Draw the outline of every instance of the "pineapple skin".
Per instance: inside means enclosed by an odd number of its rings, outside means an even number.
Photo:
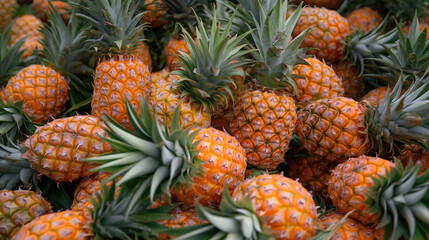
[[[49,202],[44,199],[41,195],[35,192],[28,190],[13,190],[0,190],[0,239],[8,239],[18,231],[22,226],[35,219],[39,217],[52,212],[51,206]]]
[[[23,144],[27,151],[22,156],[30,161],[32,168],[58,182],[64,182],[73,181],[91,175],[90,169],[98,165],[81,160],[86,158],[93,157],[112,151],[112,147],[105,141],[102,138],[107,136],[104,123],[98,118],[90,115],[80,115],[72,117],[57,119],[37,129],[34,134],[27,139]]]
[[[257,216],[263,220],[263,225],[268,232],[276,239],[286,240],[297,239],[309,239],[316,234],[316,229],[317,217],[316,206],[311,196],[306,189],[301,186],[298,182],[280,175],[275,174],[273,175],[260,175],[246,180],[236,188],[232,196],[234,201],[239,201],[246,197],[250,197],[251,202]]]
[[[126,110],[126,98],[130,101],[136,111],[139,113],[140,109],[139,107],[142,99],[146,99],[149,92],[146,85],[150,80],[151,75],[147,66],[141,61],[133,56],[121,56],[103,61],[97,65],[94,78],[94,91],[91,106],[92,107],[91,114],[98,117],[109,116],[122,125],[130,129],[132,128]]]
[[[344,92],[343,84],[341,80],[331,67],[316,58],[307,58],[306,60],[310,65],[301,64],[295,67],[292,73],[302,76],[304,78],[296,78],[298,94],[297,100],[302,103],[305,103],[325,98],[333,98],[343,96]]]
[[[86,218],[80,212],[67,210],[67,211],[51,213],[40,217],[28,223],[21,228],[16,234],[12,236],[11,240],[32,239],[45,239],[49,237],[49,239],[74,240],[86,240],[93,239],[92,231],[89,225],[90,220]]]
[[[378,229],[372,228],[361,223],[351,218],[347,218],[343,224],[339,228],[330,239],[334,240],[353,239],[378,240],[382,240],[384,235],[384,229]],[[323,216],[318,219],[317,228],[320,230],[328,230],[332,226],[338,223],[344,216],[344,214],[337,212],[332,212]]]
[[[356,219],[365,224],[378,223],[379,214],[371,213],[366,204],[365,203],[368,199],[367,195],[365,194],[374,183],[372,177],[379,175],[383,176],[390,171],[390,167],[395,165],[391,162],[382,158],[363,156],[352,158],[338,165],[332,172],[328,182],[328,192],[333,204],[338,210],[344,214],[354,210],[349,217]]]
[[[359,30],[365,33],[378,26],[382,23],[382,17],[377,11],[372,9],[368,7],[364,7],[362,8],[356,9],[351,12],[347,17],[347,19],[349,22],[350,26],[352,30]]]
[[[180,60],[179,59],[176,55],[181,53],[179,52],[183,52],[189,55],[190,55],[190,51],[186,43],[185,39],[181,38],[172,38],[168,43],[165,49],[167,67],[168,67],[170,71],[174,71],[174,70],[178,69],[179,65],[175,62]]]
[[[53,69],[49,67],[35,64],[33,64],[23,69],[10,79],[3,92],[3,100],[9,100],[13,102],[23,101],[23,111],[36,123],[44,123],[65,111],[68,98],[68,84],[65,78]]]
[[[13,16],[14,10],[17,6],[18,8],[18,1],[16,0],[0,0],[0,29],[8,24],[13,20]]]
[[[344,90],[343,96],[354,99],[355,100],[359,100],[363,95],[365,88],[365,84],[363,79],[360,75],[359,71],[357,67],[352,65],[348,60],[345,60],[333,63],[332,67],[337,75],[341,78],[342,83]]]
[[[222,198],[223,189],[226,183],[230,193],[244,180],[246,167],[247,168],[245,152],[236,139],[226,133],[213,128],[202,128],[193,141],[201,141],[195,149],[199,150],[198,157],[201,161],[201,170],[198,175],[191,177],[191,182],[185,185],[181,183],[178,188],[173,188],[172,195],[179,201],[183,202],[188,205],[193,206],[196,201],[205,206],[217,208]]]
[[[274,170],[280,163],[284,161],[284,156],[289,147],[289,144],[296,125],[297,116],[295,103],[293,99],[285,94],[272,91],[255,90],[253,91],[249,90],[244,93],[242,97],[238,99],[234,109],[234,115],[230,124],[230,130],[233,136],[238,140],[245,150],[248,164],[261,169],[268,170]]]
[[[299,112],[296,131],[300,141],[308,152],[319,156],[329,161],[343,161],[351,157],[357,157],[364,154],[368,151],[371,145],[364,120],[366,108],[358,102],[352,99],[343,97],[329,99],[322,99],[309,104]]]
[[[316,49],[308,51],[308,54],[315,55],[318,59],[327,61],[328,62],[335,62],[344,58],[344,43],[346,36],[350,34],[350,28],[348,20],[335,11],[322,8],[317,8],[309,7],[303,9],[301,15],[298,20],[293,31],[292,36],[295,37],[307,29],[314,28],[305,38],[300,47],[305,47],[316,48]]]

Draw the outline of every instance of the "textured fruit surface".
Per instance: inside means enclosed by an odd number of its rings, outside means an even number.
[[[145,89],[145,83],[149,83],[151,75],[148,68],[140,60],[132,58],[126,59],[117,59],[112,59],[101,62],[96,68],[94,79],[94,92],[91,104],[92,109],[91,114],[98,117],[108,115],[127,128],[132,128],[127,115],[125,102],[127,98],[139,114],[141,100],[147,98],[147,94],[149,94],[149,89]]]
[[[310,64],[308,65],[302,64],[297,66],[293,71],[293,74],[296,74],[302,76],[295,79],[297,86],[298,92],[298,96],[297,100],[300,102],[308,102],[318,100],[318,99],[339,97],[343,95],[344,91],[343,85],[341,79],[337,75],[332,68],[316,58],[307,58],[306,61]]]
[[[147,9],[144,14],[142,18],[143,21],[149,23],[151,28],[158,28],[168,23],[164,20],[162,18],[165,13],[166,12],[162,10],[162,1],[160,0],[146,0],[145,4],[147,4]]]
[[[365,88],[365,84],[363,78],[359,75],[359,71],[357,67],[352,65],[349,61],[345,60],[339,62],[333,63],[332,67],[337,75],[341,78],[342,84],[344,88],[344,96],[350,98],[357,100],[361,98],[364,92]]]
[[[18,6],[18,1],[16,0],[0,0],[0,27],[1,29],[4,25],[5,26],[11,22],[13,18],[14,9]]]
[[[14,240],[40,240],[44,239],[79,240],[87,240],[92,239],[92,231],[88,224],[88,220],[80,212],[72,211],[63,211],[49,214],[42,216],[32,221],[21,228],[11,239]]]
[[[408,144],[403,147],[403,148],[398,157],[404,165],[404,167],[408,166],[410,163],[417,164],[419,161],[422,165],[421,174],[429,169],[429,152],[428,152],[423,148],[415,144],[408,145]]]
[[[200,218],[194,208],[187,207],[182,205],[182,206],[175,207],[175,208],[168,213],[168,215],[173,218],[160,221],[159,224],[163,225],[170,228],[176,229],[186,227],[195,226],[195,225],[207,223],[207,221]],[[173,239],[175,238],[166,234],[161,234],[158,239]]]
[[[171,81],[171,78],[177,78],[173,75],[169,75],[171,76],[164,85],[160,80],[159,84],[155,84],[152,87],[151,93],[148,99],[148,104],[151,112],[156,114],[157,119],[163,124],[168,124],[171,120],[174,113],[175,108],[180,104],[180,111],[179,124],[185,128],[195,124],[195,126],[205,127],[209,127],[211,118],[209,112],[203,110],[201,106],[194,102],[190,101],[189,97],[182,97],[177,89],[176,85]],[[157,89],[153,88],[158,86],[156,85],[161,86]]]
[[[317,219],[316,207],[311,195],[297,182],[280,175],[260,175],[253,178],[245,180],[242,184],[237,187],[232,196],[235,201],[248,197],[250,197],[253,207],[256,213],[263,222],[263,226],[273,235],[275,239],[295,240],[302,239],[309,239],[315,235]]]
[[[149,48],[146,43],[142,42],[141,41],[135,50],[134,49],[133,55],[141,61],[148,67],[149,71],[153,70],[152,69],[152,61],[151,56],[149,50]]]
[[[73,181],[92,174],[89,170],[96,165],[82,160],[86,158],[98,156],[103,153],[107,153],[112,151],[111,146],[101,138],[108,136],[104,129],[105,125],[99,118],[89,115],[80,115],[71,117],[58,119],[38,128],[32,136],[27,139],[24,143],[27,151],[22,156],[28,159],[34,169],[56,181],[61,182]]]
[[[13,191],[7,190],[0,190],[0,239],[8,239],[19,230],[19,228],[31,221],[41,216],[52,212],[50,204],[39,194],[32,191],[26,190],[17,190]]]
[[[304,40],[301,46],[306,47],[317,48],[314,50],[309,50],[308,54],[314,54],[318,59],[333,62],[341,60],[344,56],[344,41],[347,35],[350,34],[350,28],[347,19],[343,17],[335,11],[321,8],[314,8],[311,7],[303,9],[296,25],[293,31],[293,37],[297,36],[306,29],[313,28]]]
[[[372,9],[368,7],[364,7],[362,8],[353,10],[347,17],[348,22],[349,20],[350,27],[354,30],[359,30],[365,33],[376,27],[381,24],[382,20],[382,16],[375,10]]]
[[[45,14],[51,12],[51,8],[48,0],[33,0],[33,5],[35,10],[36,10],[38,18],[39,18],[43,21],[47,21],[47,14]],[[55,8],[65,21],[69,21],[68,20],[70,16],[69,12],[71,12],[71,6],[67,3],[63,1],[51,1],[52,4],[54,8]]]
[[[246,152],[248,164],[262,169],[271,170],[275,169],[283,160],[284,155],[288,149],[291,138],[296,125],[296,107],[293,99],[283,94],[268,91],[254,90],[245,92],[241,98],[237,100],[236,106],[234,108],[234,115],[230,127],[231,134],[241,143]]]
[[[357,221],[350,218],[347,218],[343,224],[339,228],[330,239],[333,240],[379,240],[383,239],[383,230],[371,228]],[[320,217],[317,224],[317,228],[320,230],[328,230],[331,226],[335,226],[344,216],[344,214],[337,212],[332,212]]]
[[[191,177],[191,183],[184,185],[180,185],[179,190],[173,188],[173,194],[178,200],[192,206],[196,201],[203,205],[217,208],[221,200],[224,187],[226,183],[230,193],[244,180],[246,167],[246,156],[244,150],[236,139],[226,133],[213,128],[202,128],[193,141],[201,140],[196,149],[199,150],[198,158],[202,160],[201,165],[201,171],[197,176]]]
[[[330,175],[330,172],[336,165],[325,161],[321,158],[316,156],[309,156],[307,157],[300,157],[293,159],[287,159],[287,166],[286,170],[287,176],[299,182],[309,191],[314,195],[319,197],[323,197],[327,196],[327,181]]]
[[[65,110],[68,97],[68,87],[66,79],[50,67],[33,64],[23,69],[10,79],[4,90],[3,95],[3,100],[9,100],[13,102],[23,101],[23,111],[36,123],[43,123],[57,116]]]
[[[180,54],[180,52],[183,52],[189,55],[190,55],[190,50],[189,50],[185,40],[182,38],[178,38],[180,39],[172,38],[167,45],[165,50],[166,54],[166,59],[167,65],[170,71],[172,71],[179,67],[178,66],[176,62],[177,61],[179,60],[176,54]]]
[[[388,91],[391,93],[393,89],[388,87],[389,86],[383,86],[372,90],[365,94],[360,100],[361,102],[366,101],[370,104],[375,107],[376,106],[384,99]],[[403,88],[401,91],[401,94],[405,93],[405,91]]]
[[[42,50],[43,48],[42,44],[41,44],[37,38],[32,37],[28,37],[24,42],[20,50],[24,50],[24,52],[22,56],[21,55],[21,59],[23,59],[32,55],[33,51],[37,48],[38,50]]]
[[[10,45],[14,45],[21,39],[25,37],[29,37],[34,38],[38,40],[42,39],[43,37],[42,33],[38,31],[43,25],[42,21],[38,18],[32,15],[25,15],[15,19],[11,29],[9,43]]]
[[[369,201],[366,194],[371,190],[369,189],[374,183],[372,177],[379,175],[384,175],[388,172],[390,172],[390,167],[395,166],[392,162],[376,157],[370,157],[363,155],[357,158],[352,158],[338,165],[332,172],[329,180],[328,181],[328,192],[334,206],[340,211],[345,214],[353,210],[350,217],[354,218],[365,224],[370,223],[377,223],[379,215],[376,213],[371,213],[364,201]]]
[[[324,7],[326,8],[335,10],[339,8],[344,1],[345,0],[296,0],[297,3],[304,2],[304,5],[315,6],[320,7]]]
[[[337,98],[318,100],[306,106],[300,113],[298,117],[296,132],[300,141],[308,152],[318,155],[330,161],[340,161],[352,157],[356,157],[366,153],[370,146],[364,122],[365,111],[366,109],[353,99],[342,97]]]
[[[86,178],[81,180],[77,186],[74,195],[73,202],[70,209],[74,211],[85,211],[88,209],[93,209],[93,205],[90,200],[90,197],[94,198],[96,197],[95,192],[101,192],[102,182],[111,174],[104,172],[99,172]],[[119,195],[119,186],[116,186],[115,196]],[[113,182],[111,181],[106,183],[107,187],[111,186]]]

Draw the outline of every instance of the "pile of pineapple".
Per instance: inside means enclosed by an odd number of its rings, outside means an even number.
[[[26,240],[43,239],[57,240],[104,239],[364,239],[429,239],[429,0],[423,0],[116,0],[94,0],[34,1],[0,0],[0,239]]]

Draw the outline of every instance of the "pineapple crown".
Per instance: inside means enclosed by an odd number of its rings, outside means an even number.
[[[77,15],[86,21],[92,24],[92,29],[86,32],[87,34],[88,42],[92,43],[92,47],[96,50],[97,55],[102,57],[112,55],[131,55],[131,54],[143,39],[143,30],[145,25],[140,21],[144,12],[139,12],[139,4],[134,2],[133,0],[82,0],[79,2],[70,3],[81,11]]]
[[[146,102],[142,100],[141,109],[141,116],[139,116],[130,103],[127,99],[126,107],[130,121],[136,132],[132,132],[109,117],[106,121],[108,128],[106,131],[110,137],[105,139],[113,148],[114,152],[104,155],[92,158],[86,159],[88,161],[103,164],[91,170],[95,171],[112,172],[112,175],[106,180],[109,181],[117,177],[122,176],[117,185],[133,188],[135,193],[133,199],[128,207],[128,211],[133,208],[139,198],[149,195],[151,200],[155,199],[159,194],[164,193],[169,199],[171,196],[171,190],[179,183],[186,183],[190,181],[190,177],[199,173],[201,161],[197,156],[199,151],[196,148],[200,141],[193,141],[198,133],[198,130],[193,131],[189,128],[183,129],[179,124],[179,106],[175,109],[170,126],[161,126],[157,119],[153,117]]]
[[[16,142],[23,139],[25,135],[29,135],[33,133],[36,129],[36,125],[32,121],[23,111],[23,100],[16,103],[12,103],[11,101],[4,102],[0,96],[0,143],[7,144],[9,143],[8,138],[13,142]]]
[[[235,86],[232,76],[240,76],[243,72],[237,69],[248,62],[238,60],[250,51],[241,51],[245,44],[239,45],[250,32],[237,36],[229,36],[233,17],[231,19],[222,31],[220,26],[217,21],[215,11],[214,16],[209,34],[206,30],[201,20],[197,15],[196,43],[187,30],[183,28],[183,36],[187,44],[190,51],[190,56],[183,52],[178,56],[179,60],[179,70],[173,71],[172,74],[177,74],[180,78],[176,82],[181,95],[189,96],[191,100],[201,104],[206,109],[213,111],[217,109],[219,102],[225,107],[228,103],[228,99],[233,97],[230,85]]]
[[[370,76],[379,77],[394,85],[397,77],[401,72],[406,75],[422,77],[425,75],[429,67],[429,42],[427,39],[427,32],[425,28],[421,33],[419,30],[419,24],[417,15],[415,15],[412,22],[409,33],[405,34],[400,30],[401,25],[396,22],[396,26],[399,39],[394,46],[389,45],[385,46],[386,54],[382,54],[375,58],[368,59],[378,63],[373,66],[379,72]]]
[[[401,95],[402,86],[406,79],[405,74],[400,74],[397,82],[391,93],[387,92],[385,98],[380,102],[378,106],[374,107],[368,104],[369,109],[366,114],[365,118],[368,125],[368,131],[372,141],[380,153],[383,151],[383,145],[388,145],[391,152],[394,153],[394,147],[397,147],[397,143],[410,144],[414,143],[423,147],[428,151],[429,147],[429,83],[428,79],[418,79],[412,83],[405,93]]]
[[[42,55],[42,63],[53,68],[66,78],[70,87],[69,95],[70,99],[70,105],[74,106],[80,102],[92,97],[92,85],[90,79],[92,78],[93,68],[89,66],[91,57],[87,49],[82,47],[84,40],[84,32],[89,29],[89,24],[84,25],[79,22],[74,11],[71,15],[67,25],[63,20],[60,15],[50,2],[51,10],[47,13],[49,24],[46,23],[40,32],[46,37],[40,41],[44,49],[40,51]]]
[[[101,187],[101,191],[95,193],[95,197],[91,197],[90,200],[95,209],[89,209],[93,221],[91,224],[94,231],[95,239],[124,239],[128,240],[139,239],[155,239],[157,236],[156,230],[164,228],[156,222],[169,218],[167,213],[173,209],[175,205],[170,205],[162,207],[150,209],[150,201],[146,198],[139,198],[134,206],[130,210],[127,214],[127,208],[133,198],[133,193],[127,189],[121,188],[117,196],[115,196],[117,187],[114,180],[113,183],[109,188],[104,181]]]
[[[372,213],[379,213],[379,223],[378,227],[384,227],[384,239],[398,239],[402,236],[406,239],[426,239],[429,233],[429,171],[425,171],[424,173],[419,175],[421,167],[420,163],[415,166],[411,163],[404,169],[400,161],[395,158],[395,166],[390,169],[385,175],[372,176],[374,184],[367,193],[369,199],[366,203]]]
[[[365,65],[370,65],[372,66],[371,62],[366,62],[364,61],[386,53],[387,49],[395,47],[397,45],[398,35],[398,30],[399,29],[395,28],[385,33],[385,29],[389,21],[390,16],[386,16],[381,24],[366,33],[360,31],[356,31],[352,34],[346,37],[345,44],[346,42],[345,51],[345,58],[349,59],[352,64],[357,65],[360,70],[361,74],[365,71]]]
[[[311,29],[307,29],[292,40],[292,32],[301,12],[301,6],[299,6],[293,14],[285,21],[287,12],[287,1],[283,0],[272,0],[263,2],[259,0],[255,1],[237,0],[240,4],[239,10],[240,18],[245,19],[252,24],[247,24],[249,28],[256,28],[251,34],[250,45],[255,51],[251,52],[254,62],[252,77],[260,85],[274,89],[291,88],[296,91],[296,84],[291,73],[293,68],[297,64],[306,64],[304,53],[306,49],[301,49],[300,46],[306,35]]]
[[[165,11],[164,20],[168,23],[164,27],[164,32],[170,32],[174,38],[180,35],[180,30],[185,29],[189,32],[191,36],[195,36],[194,28],[197,22],[197,16],[204,16],[205,9],[209,7],[213,0],[162,0],[161,10]]]
[[[223,197],[220,206],[220,211],[216,210],[196,204],[196,208],[199,215],[204,219],[208,220],[209,223],[205,224],[177,229],[170,229],[166,231],[169,235],[179,236],[174,239],[182,240],[198,240],[203,238],[208,239],[221,239],[242,240],[248,239],[257,240],[270,239],[273,237],[263,229],[261,221],[256,214],[251,202],[250,197],[244,199],[237,202],[233,201],[228,191],[227,187],[224,188]]]
[[[12,24],[7,25],[0,34],[0,87],[6,85],[9,79],[13,76],[23,67],[23,63],[20,59],[24,52],[24,50],[20,50],[26,38],[20,39],[14,46],[9,46],[10,31],[12,26]]]
[[[0,144],[0,189],[7,189],[11,190],[18,189],[22,187],[26,188],[35,187],[36,191],[40,191],[37,184],[39,182],[37,176],[38,172],[32,169],[29,161],[21,157],[23,150],[10,139],[7,139],[7,143]]]

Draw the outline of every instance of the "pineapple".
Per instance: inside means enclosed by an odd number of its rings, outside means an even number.
[[[152,69],[152,61],[151,56],[149,50],[149,48],[146,43],[142,42],[139,42],[139,44],[132,54],[134,55],[139,59],[148,67],[149,71],[153,70]]]
[[[172,193],[174,197],[190,205],[196,202],[214,207],[218,207],[222,194],[222,189],[226,185],[230,192],[244,179],[245,170],[247,165],[244,150],[234,138],[228,134],[212,128],[193,129],[189,128],[183,129],[179,124],[179,107],[176,108],[170,126],[161,126],[157,120],[153,119],[146,103],[141,105],[140,117],[128,101],[127,108],[133,127],[139,131],[134,133],[111,120],[106,123],[110,130],[106,130],[111,138],[105,139],[114,147],[114,152],[97,157],[87,159],[87,161],[103,164],[93,170],[98,171],[108,171],[113,173],[107,180],[122,176],[118,183],[121,187],[133,189],[136,194],[136,198],[149,195],[151,200],[156,200],[159,194],[163,193],[170,198]],[[141,172],[141,166],[145,167],[146,171]]]
[[[52,212],[51,205],[39,194],[35,192],[27,190],[17,190],[13,191],[7,190],[0,190],[0,239],[8,239],[16,233],[21,227],[34,219],[38,218],[44,215]]]
[[[381,240],[383,239],[383,231],[379,229],[375,229],[371,227],[366,226],[359,222],[348,217],[346,220],[334,234],[330,239],[334,240],[353,239]],[[344,216],[341,212],[330,212],[323,216],[318,219],[317,226],[317,230],[327,230],[332,226],[337,224]]]
[[[365,84],[363,78],[360,74],[359,70],[356,66],[351,64],[349,60],[345,60],[333,63],[332,67],[337,75],[341,78],[344,89],[344,94],[343,96],[357,100],[362,97],[365,89]]]
[[[18,7],[18,1],[16,0],[0,0],[0,28],[2,28],[4,27],[11,22],[13,18],[14,10],[15,9]]]
[[[68,85],[67,80],[51,67],[41,65],[37,64],[33,64],[23,69],[10,79],[3,92],[3,100],[15,103],[23,101],[22,111],[35,123],[45,123],[53,117],[57,116],[63,112],[66,108],[66,104],[68,99]]]
[[[335,62],[344,58],[344,42],[346,38],[350,33],[350,28],[349,23],[346,18],[343,17],[335,11],[322,8],[312,7],[308,7],[303,9],[298,21],[293,31],[293,37],[297,37],[301,33],[310,28],[313,28],[306,37],[301,46],[314,48],[316,48],[308,51],[309,54],[314,54],[318,59],[330,62]]]
[[[154,231],[162,227],[155,222],[168,218],[167,214],[173,207],[168,207],[152,209],[148,209],[149,201],[138,198],[136,207],[132,208],[127,215],[126,210],[132,200],[133,194],[129,191],[121,193],[115,198],[115,184],[109,188],[104,184],[101,189],[101,193],[96,192],[93,200],[94,204],[94,210],[90,210],[90,215],[77,211],[68,210],[45,215],[30,222],[25,225],[11,237],[12,240],[31,239],[45,239],[50,236],[53,239],[75,240],[106,239],[153,239],[157,237]]]
[[[344,1],[345,0],[297,0],[294,2],[298,3],[302,2],[306,5],[319,7],[323,7],[329,9],[335,10],[339,8]]]
[[[421,107],[428,101],[429,95],[425,90],[429,85],[422,80],[414,82],[406,92],[401,95],[402,85],[405,80],[405,76],[401,74],[391,94],[386,96],[376,107],[358,102],[352,99],[343,97],[318,100],[306,106],[299,115],[296,132],[301,142],[306,150],[329,161],[342,161],[351,157],[357,157],[373,150],[380,154],[393,154],[399,143],[418,143],[423,146],[428,146],[428,135],[426,131],[427,126],[423,124],[429,116],[427,110]]]
[[[382,23],[382,16],[375,10],[368,7],[364,7],[362,8],[356,9],[350,13],[347,17],[351,29],[356,31],[357,30],[362,31],[365,33],[376,27]]]
[[[232,196],[235,202],[242,200],[249,196],[256,215],[262,220],[262,226],[276,239],[306,239],[310,238],[316,234],[316,228],[317,218],[316,207],[310,194],[298,183],[288,178],[278,175],[260,175],[246,180],[236,188]]]
[[[138,45],[143,40],[142,31],[143,24],[139,22],[143,13],[138,13],[138,4],[130,0],[121,0],[117,1],[107,0],[99,0],[95,1],[85,0],[78,3],[70,3],[81,11],[78,16],[92,24],[93,30],[89,31],[88,41],[92,43],[99,57],[94,76],[94,90],[91,105],[91,114],[98,117],[109,116],[130,129],[131,125],[126,113],[125,106],[125,99],[130,100],[137,110],[140,102],[142,98],[146,98],[145,93],[149,91],[145,89],[145,85],[150,79],[149,67],[140,60],[134,52]],[[109,10],[110,14],[105,14],[105,9]]]
[[[73,181],[92,174],[89,170],[96,165],[82,161],[84,158],[91,157],[106,153],[112,151],[112,147],[103,139],[107,134],[104,130],[105,125],[99,118],[89,115],[79,115],[77,116],[57,119],[37,129],[34,134],[27,139],[24,143],[26,150],[22,157],[27,159],[31,162],[32,168],[58,182],[62,182]]]
[[[296,125],[297,112],[294,99],[287,93],[297,89],[295,80],[291,77],[294,64],[304,63],[302,50],[298,48],[304,37],[304,33],[290,41],[292,29],[298,18],[300,8],[285,21],[287,10],[287,4],[282,1],[273,0],[268,4],[261,6],[259,1],[251,2],[239,1],[241,18],[251,23],[244,26],[251,28],[256,27],[256,31],[252,32],[250,40],[254,49],[259,49],[251,53],[254,63],[249,73],[251,78],[248,82],[255,83],[252,87],[246,90],[236,101],[229,130],[245,149],[248,163],[257,168],[268,170],[274,170],[283,160]],[[256,14],[267,17],[259,19],[252,18]]]
[[[429,233],[427,226],[427,215],[424,214],[428,211],[427,184],[429,180],[429,171],[422,175],[418,175],[421,166],[410,166],[404,169],[399,161],[392,162],[376,157],[370,157],[363,155],[357,158],[352,158],[338,165],[332,172],[328,184],[328,191],[334,205],[340,212],[345,213],[353,210],[353,212],[349,215],[364,224],[376,224],[378,228],[385,228],[384,239],[398,239],[402,237],[406,239],[426,239]]]
[[[35,49],[42,49],[42,47],[38,40],[43,39],[43,34],[39,31],[43,26],[42,20],[33,15],[28,14],[21,16],[14,19],[11,30],[9,42],[9,45],[14,46],[20,39],[26,38],[24,43],[20,49],[25,50],[25,51],[21,58],[27,57],[31,55]]]
[[[236,87],[234,77],[237,78],[243,77],[244,72],[240,67],[247,63],[246,61],[236,61],[241,57],[250,51],[239,51],[246,45],[238,45],[248,33],[233,36],[229,35],[232,24],[232,20],[230,20],[225,28],[221,32],[221,26],[217,24],[217,20],[215,15],[210,31],[205,29],[200,18],[197,18],[196,43],[187,30],[183,29],[184,33],[184,38],[190,49],[190,55],[183,53],[178,57],[180,61],[177,62],[179,68],[171,73],[178,76],[177,80],[164,85],[155,91],[149,98],[149,103],[151,108],[156,114],[158,119],[164,124],[170,119],[177,104],[181,101],[181,117],[180,124],[186,127],[194,124],[203,127],[210,126],[211,114],[216,113],[223,109],[227,109],[232,102],[234,96],[231,88]]]
[[[404,146],[400,152],[400,156],[399,154],[398,159],[400,159],[402,163],[405,167],[409,165],[411,163],[416,164],[420,162],[422,166],[421,173],[422,173],[426,172],[429,168],[429,152],[420,146],[413,144],[408,145],[408,144]]]
[[[301,103],[306,103],[320,99],[326,98],[330,98],[339,97],[343,95],[344,91],[343,85],[341,79],[337,75],[332,68],[327,65],[319,60],[315,58],[307,58],[306,60],[308,64],[301,64],[296,66],[292,72],[294,74],[299,75],[296,80],[298,92],[297,100]]]
[[[388,94],[386,93],[391,94],[393,90],[387,86],[383,86],[374,89],[365,94],[359,101],[362,102],[366,101],[366,102],[375,107],[381,102],[382,102],[386,95]],[[402,90],[402,93],[406,91],[404,90]]]
[[[99,172],[81,180],[77,186],[75,190],[74,195],[73,202],[69,210],[77,211],[81,211],[85,212],[89,209],[93,209],[94,207],[91,201],[91,197],[93,197],[96,192],[101,192],[102,182],[111,174],[107,173],[103,173]],[[110,181],[106,183],[107,188],[111,186],[113,182]],[[115,191],[115,198],[119,193],[119,186]]]
[[[33,0],[33,6],[35,10],[37,13],[38,19],[39,17],[42,21],[46,21],[48,18],[46,13],[49,13],[51,10],[51,8],[48,0]],[[56,9],[61,16],[66,22],[68,21],[70,17],[71,7],[66,1],[60,1],[62,0],[58,1],[51,1],[52,6]]]
[[[163,1],[161,0],[148,0],[144,3],[146,4],[146,9],[142,19],[145,22],[149,23],[151,28],[157,28],[161,27],[167,23],[163,18],[166,12],[163,9]]]

